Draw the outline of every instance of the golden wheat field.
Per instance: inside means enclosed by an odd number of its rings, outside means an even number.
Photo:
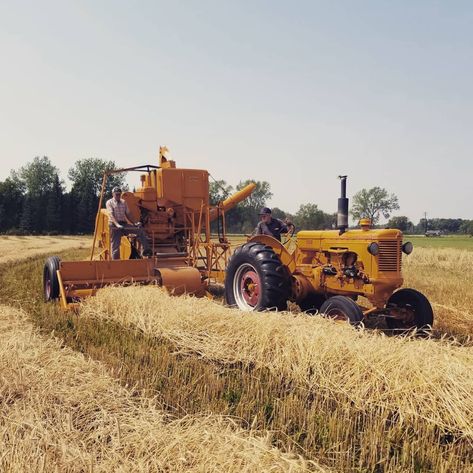
[[[360,329],[299,313],[246,313],[224,307],[220,301],[187,297],[176,298],[155,287],[108,288],[83,303],[79,313],[63,313],[55,306],[41,302],[41,277],[43,258],[36,255],[63,251],[58,249],[37,249],[20,262],[23,246],[10,245],[11,259],[0,261],[0,295],[2,306],[0,310],[0,471],[256,471],[425,472],[473,472],[473,301],[472,252],[451,248],[419,248],[403,262],[405,284],[427,294],[436,312],[432,337],[393,336],[380,330]],[[65,259],[85,258],[87,253],[82,240],[61,253]]]
[[[416,248],[414,253],[403,260],[404,270],[404,283],[406,287],[413,287],[424,293],[432,303],[435,314],[434,328],[437,333],[446,333],[462,337],[473,337],[473,274],[471,270],[473,263],[473,252],[462,249],[446,248]]]
[[[71,248],[84,248],[90,246],[91,239],[90,236],[7,236],[0,236],[0,264],[26,259],[41,254],[55,254]]]

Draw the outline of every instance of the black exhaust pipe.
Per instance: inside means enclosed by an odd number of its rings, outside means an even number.
[[[343,176],[338,176],[341,181],[341,196],[338,200],[337,225],[337,227],[340,231],[340,235],[344,233],[348,227],[348,218],[349,200],[346,196],[346,185],[347,175]]]

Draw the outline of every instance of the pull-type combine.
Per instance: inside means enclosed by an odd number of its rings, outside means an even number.
[[[175,162],[166,158],[166,148],[160,148],[159,166],[147,165],[113,171],[105,174],[103,179],[90,259],[83,261],[62,261],[56,256],[49,257],[45,263],[43,276],[45,301],[59,299],[63,308],[73,308],[75,304],[85,297],[93,295],[101,288],[108,285],[137,283],[163,286],[176,295],[186,293],[203,295],[210,280],[223,282],[230,251],[230,245],[226,237],[225,212],[250,195],[256,184],[250,184],[216,206],[209,205],[209,175],[207,170],[185,169],[177,168]],[[102,208],[107,180],[111,173],[140,172],[141,186],[134,192],[125,192],[122,197],[134,222],[140,222],[152,250],[152,257],[140,258],[139,241],[133,235],[121,239],[120,260],[111,260],[109,216],[107,210]],[[211,224],[216,221],[216,237],[212,239]]]
[[[332,318],[347,320],[356,325],[368,316],[384,318],[388,327],[397,329],[422,328],[433,324],[433,311],[426,297],[415,289],[402,288],[402,254],[410,254],[413,248],[411,242],[403,242],[403,233],[395,229],[373,229],[367,219],[360,220],[361,229],[348,229],[348,200],[346,196],[346,176],[341,176],[341,196],[338,201],[337,230],[300,230],[295,239],[295,247],[291,252],[276,239],[266,235],[253,236],[230,256],[230,247],[225,230],[225,212],[250,195],[256,185],[251,184],[216,206],[209,205],[208,172],[204,170],[178,169],[173,161],[167,160],[164,150],[160,150],[159,167],[150,165],[120,170],[114,172],[141,171],[141,187],[136,191],[122,194],[134,222],[141,222],[152,251],[152,257],[140,258],[140,245],[136,237],[121,239],[120,260],[111,260],[109,219],[107,211],[102,208],[107,173],[103,180],[91,254],[88,261],[61,261],[56,255],[47,259],[44,269],[44,292],[46,300],[59,299],[65,309],[107,285],[137,283],[162,285],[174,294],[190,293],[203,296],[210,281],[225,282],[225,297],[227,304],[248,311],[286,309],[289,300],[308,313],[320,312]],[[211,224],[215,220],[218,235],[212,239]]]

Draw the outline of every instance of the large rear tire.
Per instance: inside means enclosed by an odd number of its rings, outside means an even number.
[[[288,270],[282,263],[271,247],[257,242],[250,242],[236,249],[227,266],[225,282],[225,298],[228,305],[246,311],[258,311],[274,309],[283,310],[287,309],[287,301],[289,297],[291,285]]]
[[[320,308],[321,314],[332,319],[342,321],[347,321],[354,326],[358,326],[363,319],[363,314],[361,309],[352,298],[344,296],[339,295],[328,298]]]
[[[43,273],[43,290],[44,298],[45,302],[47,302],[58,299],[60,292],[59,281],[57,271],[60,267],[60,258],[57,256],[48,257],[45,263]]]
[[[392,313],[396,314],[397,318],[386,316],[386,323],[389,329],[406,330],[417,328],[423,331],[433,324],[433,311],[430,302],[423,294],[416,290],[408,288],[403,288],[392,294],[388,301],[386,306]]]

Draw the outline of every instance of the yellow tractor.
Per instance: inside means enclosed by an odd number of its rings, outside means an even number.
[[[425,328],[433,324],[433,313],[430,303],[424,295],[414,289],[400,288],[403,283],[401,271],[402,253],[410,254],[414,248],[411,242],[403,242],[402,232],[396,229],[372,229],[368,219],[362,219],[360,223],[361,229],[348,229],[348,200],[346,196],[346,176],[341,176],[341,196],[338,200],[337,229],[329,230],[302,230],[297,233],[294,251],[289,251],[276,239],[266,235],[253,236],[247,243],[236,249],[228,264],[225,282],[225,294],[227,303],[246,311],[274,309],[285,309],[288,301],[294,302],[309,313],[320,313],[332,318],[346,320],[355,325],[359,324],[366,317],[384,317],[388,327],[394,329]],[[365,300],[364,305],[357,304],[357,299],[362,296]]]
[[[159,166],[145,165],[104,173],[90,259],[83,261],[62,261],[56,256],[49,257],[45,263],[43,273],[44,297],[46,301],[59,300],[63,308],[74,308],[84,297],[93,296],[101,287],[117,284],[152,284],[165,287],[174,295],[186,293],[204,296],[211,281],[223,282],[230,251],[230,245],[226,236],[225,212],[250,195],[256,186],[252,183],[214,207],[209,202],[209,174],[206,170],[177,168],[176,163],[166,157],[167,148],[160,148]],[[149,257],[141,257],[142,250],[137,233],[121,238],[120,259],[112,260],[110,245],[111,230],[108,211],[102,207],[108,178],[112,173],[139,172],[141,185],[135,192],[125,192],[121,197],[126,203],[132,221],[137,222],[144,231],[151,249]],[[216,222],[216,234],[211,234],[211,222]]]

